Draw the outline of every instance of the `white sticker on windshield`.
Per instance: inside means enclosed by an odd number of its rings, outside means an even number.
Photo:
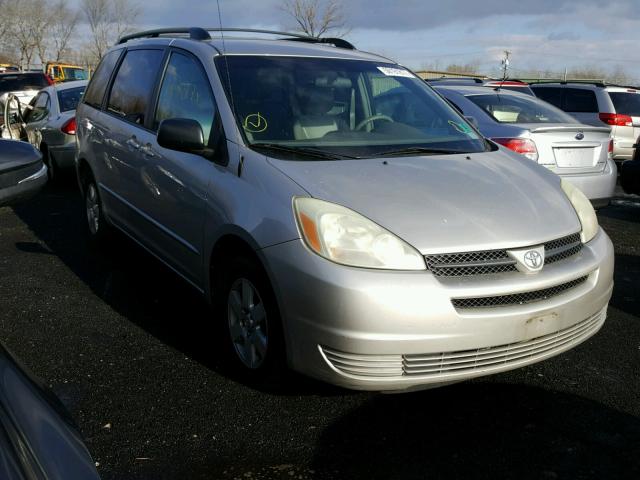
[[[382,67],[378,66],[377,69],[387,76],[401,77],[414,78],[414,75],[406,69],[386,67]]]

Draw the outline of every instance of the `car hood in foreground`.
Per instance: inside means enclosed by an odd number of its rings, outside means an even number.
[[[467,155],[417,156],[396,158],[330,161],[292,161],[269,159],[271,163],[307,191],[311,196],[345,206],[367,217],[407,241],[422,253],[453,252],[507,248],[534,245],[580,231],[580,223],[574,210],[560,187],[560,179],[537,164],[503,151]]]

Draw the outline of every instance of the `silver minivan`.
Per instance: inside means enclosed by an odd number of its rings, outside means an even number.
[[[127,234],[203,293],[213,304],[212,320],[224,322],[230,360],[242,375],[267,378],[285,364],[306,374],[350,389],[405,390],[441,385],[524,366],[562,353],[591,337],[603,326],[613,286],[613,249],[587,198],[573,185],[523,157],[488,140],[417,76],[389,59],[358,51],[346,41],[279,34],[274,38],[217,37],[202,29],[164,29],[127,36],[104,56],[77,110],[77,174],[84,197],[89,238],[102,243],[113,227]]]

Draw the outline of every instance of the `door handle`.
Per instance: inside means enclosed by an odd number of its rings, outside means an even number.
[[[139,150],[141,147],[141,145],[137,140],[135,136],[133,136],[124,143],[128,146],[128,147],[130,151]]]
[[[156,157],[157,155],[153,149],[151,144],[147,143],[146,145],[140,147],[139,149],[142,154],[147,157],[152,158]]]

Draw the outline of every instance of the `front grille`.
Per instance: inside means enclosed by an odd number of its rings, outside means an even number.
[[[426,255],[425,260],[430,271],[436,276],[449,277],[483,275],[517,271],[516,261],[509,256],[506,249],[502,250],[493,250],[470,252]],[[570,257],[578,253],[583,248],[579,232],[568,236],[545,243],[545,264],[553,263]],[[528,247],[519,247],[519,249]]]
[[[469,309],[519,305],[531,303],[548,299],[567,291],[583,283],[587,280],[588,276],[584,276],[569,282],[545,289],[506,295],[484,297],[456,298],[452,299],[453,306],[458,309]]]
[[[606,318],[606,308],[601,311],[574,325],[545,335],[519,342],[488,347],[458,351],[422,354],[395,354],[377,355],[355,354],[337,351],[324,347],[319,347],[327,361],[339,372],[357,377],[401,378],[409,376],[424,379],[442,379],[477,375],[515,367],[527,363],[533,363],[538,358],[555,354],[568,349],[594,334],[602,325]]]

